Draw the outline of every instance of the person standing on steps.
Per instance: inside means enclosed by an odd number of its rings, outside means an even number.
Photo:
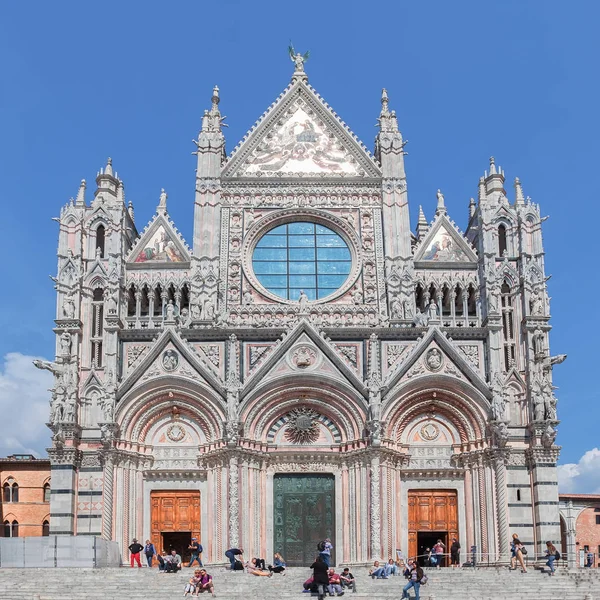
[[[193,563],[197,560],[199,567],[203,566],[200,555],[201,555],[203,551],[203,547],[198,541],[196,537],[192,537],[191,544],[187,547],[191,552],[191,556],[190,561],[188,565],[188,568],[192,567]]]
[[[328,568],[330,567],[331,557],[331,551],[333,547],[330,539],[326,537],[326,539],[320,542],[319,543],[317,548],[319,552],[319,554],[322,558]]]
[[[140,554],[144,547],[134,538],[131,545],[130,544],[128,548],[130,552],[130,564],[132,569],[134,566],[134,561],[137,562],[138,567],[141,568],[142,566],[140,559]]]
[[[231,570],[234,571],[235,569],[235,565],[236,557],[242,563],[243,553],[243,549],[231,548],[225,552],[225,556],[230,560]]]
[[[511,570],[515,570],[517,561],[520,563],[521,569],[523,573],[528,573],[525,565],[523,556],[524,552],[524,546],[519,539],[516,533],[512,535],[511,546]]]
[[[451,565],[453,568],[460,567],[460,548],[461,548],[460,544],[456,538],[452,538],[452,543],[450,549]]]
[[[439,569],[444,566],[444,554],[445,546],[440,538],[432,548],[432,553],[435,557],[437,569]]]
[[[147,562],[149,568],[152,568],[152,564],[153,558],[157,553],[155,548],[153,544],[152,544],[150,540],[147,540],[143,549]]]
[[[420,600],[420,590],[421,580],[424,574],[423,570],[416,562],[412,564],[410,572],[410,577],[408,583],[404,586],[402,594],[402,599],[408,599],[409,597],[408,590],[413,587],[415,591],[415,600]]]
[[[557,550],[555,546],[550,541],[546,541],[546,556],[547,560],[546,564],[550,570],[549,575],[554,577],[555,571],[554,563],[557,558],[560,558],[560,555]]]
[[[314,562],[310,567],[313,571],[313,577],[312,590],[316,587],[318,595],[318,600],[323,600],[329,584],[328,567],[320,553]]]

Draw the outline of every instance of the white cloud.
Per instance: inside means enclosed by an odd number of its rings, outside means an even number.
[[[34,357],[15,352],[4,355],[4,363],[0,367],[0,457],[16,453],[31,453],[41,457],[46,455],[45,449],[50,446],[51,431],[44,425],[48,421],[50,393],[48,389],[53,386],[53,376],[47,371],[41,371],[32,364]]]
[[[600,449],[594,448],[585,453],[580,459],[578,463],[570,463],[558,466],[559,493],[577,493],[600,494]]]

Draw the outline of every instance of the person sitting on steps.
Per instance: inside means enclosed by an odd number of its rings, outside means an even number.
[[[342,588],[348,587],[351,588],[353,593],[356,593],[356,586],[355,579],[353,575],[350,571],[348,567],[345,567],[340,575],[340,581]]]
[[[212,597],[215,597],[214,587],[212,575],[207,573],[206,569],[202,568],[199,571],[200,580],[196,587],[196,596],[198,596],[198,593],[202,593],[206,591],[210,591]]]
[[[269,565],[269,571],[272,571],[274,573],[282,573],[285,575],[286,564],[281,554],[275,552],[274,557],[273,565]]]
[[[247,573],[257,576],[272,577],[273,572],[267,572],[259,569],[256,563],[256,559],[253,558],[252,560],[247,562],[244,566]]]
[[[200,570],[196,569],[193,576],[189,580],[185,587],[184,592],[184,598],[191,594],[196,596],[198,595],[197,588],[200,581]]]
[[[182,564],[182,560],[180,555],[175,551],[177,550],[172,550],[170,555],[167,557],[167,561],[165,571],[167,573],[175,573],[181,570]]]
[[[385,567],[381,566],[380,565],[379,561],[375,560],[374,563],[373,568],[370,569],[369,574],[373,579],[377,578],[378,579],[386,579],[388,578],[385,572]]]
[[[330,568],[328,571],[329,582],[328,587],[329,597],[334,595],[340,596],[345,595],[341,585],[340,575],[336,573],[334,568]]]

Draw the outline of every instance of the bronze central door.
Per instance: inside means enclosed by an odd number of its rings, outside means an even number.
[[[335,524],[335,479],[333,475],[274,475],[274,551],[282,554],[288,566],[309,566],[318,554],[317,545],[319,541],[329,538],[334,542]],[[331,564],[335,565],[335,548],[333,549]]]

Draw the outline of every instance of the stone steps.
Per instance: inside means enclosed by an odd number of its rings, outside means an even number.
[[[187,569],[177,574],[159,574],[157,569],[127,569],[0,569],[0,600],[35,600],[67,600],[169,600],[183,596],[183,589],[193,569]],[[554,578],[532,569],[527,574],[494,568],[427,570],[430,582],[421,588],[421,599],[427,600],[514,600],[521,597],[530,600],[584,600],[588,593],[595,600],[600,600],[600,572],[578,570],[569,572],[562,567]],[[308,568],[287,569],[286,576],[275,575],[271,578],[263,578],[237,572],[233,574],[222,567],[208,567],[209,572],[213,575],[217,597],[223,600],[249,600],[257,597],[266,600],[301,600],[311,595],[302,593],[302,582],[311,574]],[[344,594],[355,600],[373,599],[382,600],[397,600],[406,581],[401,577],[391,577],[387,580],[370,580],[364,567],[352,568],[357,581],[358,592]]]

